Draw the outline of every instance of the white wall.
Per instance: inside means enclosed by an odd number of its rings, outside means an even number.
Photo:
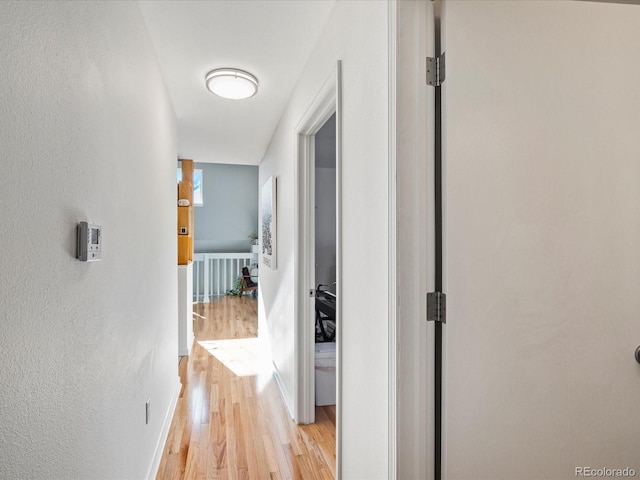
[[[315,276],[314,287],[320,284],[325,285],[329,291],[336,293],[336,288],[334,284],[336,280],[337,247],[336,236],[336,136],[336,116],[334,113],[325,123],[315,135],[314,143],[315,153],[315,183],[314,187],[315,205]]]
[[[388,478],[388,241],[388,4],[380,1],[337,1],[328,24],[298,83],[260,166],[260,186],[272,175],[278,177],[278,267],[276,271],[261,268],[261,320],[266,320],[273,347],[274,361],[282,378],[287,402],[292,403],[294,392],[294,322],[301,321],[294,316],[294,178],[296,126],[325,82],[332,74],[338,59],[343,60],[343,221],[343,319],[341,325],[343,352],[342,360],[343,478],[375,480]]]
[[[336,117],[335,113],[325,123],[315,135],[315,185],[314,189],[315,199],[315,278],[314,287],[320,284],[326,285],[334,294],[337,290],[333,284],[336,280],[336,230]]]
[[[0,197],[2,208],[0,292],[0,479],[141,479],[147,475],[165,415],[177,383],[177,307],[175,173],[176,145],[175,120],[137,4],[133,2],[1,2],[0,7],[0,112],[0,139],[3,171],[0,177]],[[75,259],[75,227],[83,219],[103,224],[103,261],[83,264]],[[151,398],[151,424],[145,425],[145,402]]]
[[[315,175],[315,272],[315,285],[321,284],[327,285],[329,290],[335,293],[335,287],[331,284],[336,281],[336,168],[315,168]]]

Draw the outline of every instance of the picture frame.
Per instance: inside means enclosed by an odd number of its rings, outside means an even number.
[[[260,221],[261,225],[260,232],[260,255],[262,264],[276,271],[277,247],[277,192],[276,177],[270,176],[261,189],[260,216]]]

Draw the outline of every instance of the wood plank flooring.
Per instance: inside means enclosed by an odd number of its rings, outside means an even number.
[[[312,425],[297,425],[290,419],[272,375],[268,350],[257,336],[257,301],[252,298],[223,297],[210,303],[194,305],[195,341],[191,356],[181,359],[179,373],[183,386],[178,402],[157,476],[157,480],[170,479],[273,480],[296,479],[315,480],[334,479],[335,465],[335,407],[316,407],[316,423]]]

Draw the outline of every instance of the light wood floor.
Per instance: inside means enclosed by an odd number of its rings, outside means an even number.
[[[296,425],[289,417],[271,373],[271,364],[264,352],[268,351],[257,338],[257,300],[246,297],[224,297],[211,303],[194,305],[195,341],[191,356],[180,361],[179,372],[183,385],[157,476],[157,480],[164,479],[334,479],[335,465],[335,407],[316,407],[316,423],[312,425]]]

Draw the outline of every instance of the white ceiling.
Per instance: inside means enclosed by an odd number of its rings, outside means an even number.
[[[179,157],[192,159],[197,162],[241,164],[259,164],[300,74],[328,19],[335,0],[263,0],[149,1],[143,0],[140,4],[178,120],[179,131],[178,146]],[[259,79],[259,93],[247,100],[227,100],[211,94],[205,88],[204,79],[206,72],[219,67],[233,67],[252,72]]]

